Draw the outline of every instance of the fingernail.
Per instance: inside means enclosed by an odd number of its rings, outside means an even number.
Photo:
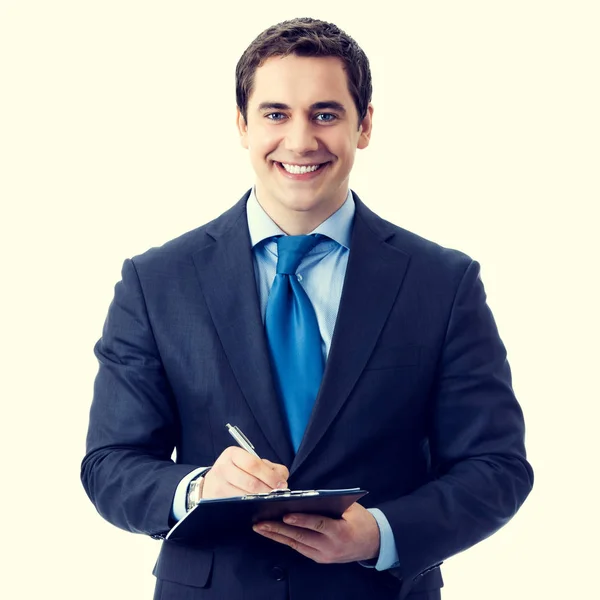
[[[287,515],[287,516],[284,517],[284,522],[288,524],[295,524],[297,521],[296,517]]]
[[[279,481],[276,486],[276,490],[277,489],[287,488],[287,482],[283,481]]]
[[[267,532],[269,531],[269,527],[265,525],[257,525],[253,526],[254,531],[259,532]]]

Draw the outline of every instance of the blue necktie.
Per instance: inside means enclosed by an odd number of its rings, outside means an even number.
[[[320,385],[324,370],[320,333],[315,312],[310,300],[295,275],[302,258],[320,241],[316,235],[302,235],[300,236],[282,236],[277,239],[278,257],[276,275],[267,301],[265,324],[277,390],[284,406],[294,449],[297,451],[305,431]]]

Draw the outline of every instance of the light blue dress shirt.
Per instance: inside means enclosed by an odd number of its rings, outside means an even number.
[[[297,277],[311,301],[315,310],[322,340],[322,350],[325,362],[328,356],[339,306],[347,266],[355,207],[352,194],[349,190],[345,203],[339,209],[311,233],[318,233],[328,237],[304,256],[297,270]],[[276,272],[277,258],[277,244],[273,236],[287,235],[277,226],[260,205],[253,190],[247,202],[247,217],[254,259],[254,268],[262,318],[264,323],[267,302]],[[380,553],[375,565],[360,564],[374,567],[378,570],[384,570],[398,564],[398,557],[393,533],[386,517],[379,509],[368,509],[376,520],[380,531]],[[173,505],[173,516],[178,520],[186,514],[185,504],[188,484],[192,479],[207,469],[201,468],[189,474],[178,484]]]

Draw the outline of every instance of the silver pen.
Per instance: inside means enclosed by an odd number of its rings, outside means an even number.
[[[228,423],[226,425],[230,434],[234,439],[239,446],[251,454],[258,458],[260,458],[254,449],[254,447],[248,439],[237,426],[233,426]]]

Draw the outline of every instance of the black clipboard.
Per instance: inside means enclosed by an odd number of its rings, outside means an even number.
[[[188,544],[204,542],[215,537],[220,538],[250,529],[253,523],[268,520],[280,520],[285,514],[294,513],[317,514],[338,519],[346,509],[369,492],[358,488],[351,489],[286,491],[278,490],[263,494],[252,494],[228,498],[203,500],[174,526],[167,534],[166,540]]]

